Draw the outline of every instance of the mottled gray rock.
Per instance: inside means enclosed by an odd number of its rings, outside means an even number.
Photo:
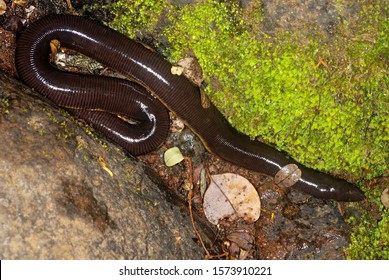
[[[152,182],[146,174],[144,167],[124,154],[122,150],[107,142],[87,133],[85,126],[80,126],[68,115],[37,95],[17,81],[0,73],[0,237],[0,259],[198,259],[203,257],[203,250],[194,242],[196,236],[191,226],[189,217],[182,213],[180,208],[169,203],[165,192]]]
[[[320,32],[327,35],[332,35],[335,27],[338,23],[339,17],[335,2],[326,0],[294,0],[290,1],[276,0],[265,0],[263,1],[265,21],[265,30],[270,32],[280,28],[283,30],[288,30],[298,34],[308,34],[312,32]]]

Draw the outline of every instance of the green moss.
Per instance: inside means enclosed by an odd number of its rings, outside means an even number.
[[[332,172],[345,171],[358,178],[370,178],[380,175],[387,167],[389,124],[385,120],[387,116],[387,96],[388,88],[386,67],[372,51],[354,41],[348,42],[341,38],[329,47],[312,40],[302,45],[292,34],[281,34],[274,40],[264,36],[258,40],[257,35],[250,32],[250,22],[240,20],[242,16],[240,10],[235,7],[212,1],[206,1],[193,6],[185,6],[178,14],[170,16],[171,26],[164,33],[172,45],[171,58],[176,61],[185,51],[192,50],[198,59],[205,73],[205,78],[210,84],[208,92],[212,99],[232,124],[242,132],[253,137],[260,136],[267,141],[288,152],[299,161],[315,168]],[[332,48],[343,49],[346,45],[346,64],[342,62],[345,58],[332,54]],[[317,64],[323,58],[323,65]]]
[[[166,1],[162,0],[153,0],[149,1],[139,0],[128,1],[120,0],[108,6],[105,6],[109,11],[116,15],[113,21],[110,23],[112,27],[121,32],[127,34],[131,37],[135,37],[136,34],[141,31],[149,31],[153,29],[158,22]]]
[[[362,97],[360,101],[366,103],[366,115],[370,116],[366,125],[370,140],[366,145],[366,149],[371,149],[373,155],[378,155],[381,148],[383,160],[383,170],[388,169],[388,156],[389,128],[388,124],[389,108],[389,97],[388,93],[389,83],[388,67],[389,59],[389,19],[388,17],[389,9],[388,5],[380,9],[379,4],[385,3],[380,1],[374,5],[370,4],[363,5],[361,10],[360,17],[362,26],[356,35],[356,39],[351,42],[348,50],[352,59],[358,62],[353,64],[359,83]],[[366,189],[371,208],[378,208],[379,216],[375,215],[370,215],[370,212],[364,212],[361,219],[351,219],[350,223],[354,226],[354,230],[351,235],[351,243],[349,249],[346,251],[348,259],[389,259],[389,209],[384,209],[379,199],[384,188],[387,187],[387,180],[380,185],[372,189]]]
[[[359,225],[355,227],[353,232],[351,235],[351,243],[350,247],[346,251],[348,259],[352,259],[375,260],[379,259],[388,260],[389,258],[389,211],[387,208],[382,214],[382,218],[379,220],[373,219],[375,218],[367,213],[364,215],[361,222],[355,223]],[[355,222],[355,220],[351,220],[348,222]]]
[[[379,192],[375,193],[364,185],[367,179],[382,176],[388,168],[389,140],[389,82],[388,71],[389,49],[388,36],[389,32],[388,7],[385,0],[373,1],[361,0],[351,3],[361,12],[355,17],[341,23],[336,31],[338,35],[327,41],[314,36],[302,39],[285,32],[276,34],[272,37],[262,33],[262,9],[256,6],[244,11],[230,1],[222,2],[210,0],[198,1],[192,5],[174,6],[161,0],[129,1],[120,0],[112,6],[117,16],[112,26],[133,37],[140,29],[149,33],[155,32],[164,35],[170,47],[164,54],[173,62],[188,53],[194,53],[203,69],[205,81],[209,84],[207,91],[213,102],[237,129],[254,138],[259,136],[264,140],[291,154],[294,158],[308,166],[338,175],[360,184],[368,194],[370,204],[379,204]],[[369,219],[369,213],[365,214],[362,220],[355,220],[355,230],[351,237],[352,243],[348,254],[348,258],[387,258],[387,236],[388,211],[383,211],[381,220]],[[156,22],[162,11],[170,23],[164,28]],[[339,12],[351,2],[337,0],[336,4]]]
[[[9,99],[5,97],[0,97],[0,114],[9,114]]]

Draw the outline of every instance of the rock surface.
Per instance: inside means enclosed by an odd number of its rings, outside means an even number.
[[[189,217],[181,212],[181,208],[168,202],[167,195],[153,183],[145,173],[144,167],[127,156],[115,146],[109,143],[102,143],[94,136],[87,135],[86,129],[76,124],[69,115],[59,110],[17,81],[0,73],[0,156],[0,221],[1,225],[0,246],[0,259],[198,259],[203,257],[203,251],[194,241],[196,237],[190,223]]]

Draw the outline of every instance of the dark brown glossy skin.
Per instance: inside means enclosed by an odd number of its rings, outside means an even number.
[[[72,112],[91,122],[104,133],[134,154],[144,153],[158,146],[166,136],[168,124],[166,112],[148,91],[153,94],[170,110],[179,116],[201,139],[209,151],[214,153],[226,160],[243,167],[273,176],[285,165],[295,163],[302,171],[302,176],[293,187],[322,199],[328,198],[343,201],[358,201],[364,198],[363,192],[348,182],[305,167],[273,148],[257,141],[251,141],[248,137],[237,132],[213,105],[204,109],[201,104],[200,90],[185,78],[171,74],[171,65],[156,53],[152,52],[141,45],[112,30],[97,23],[80,17],[55,15],[42,19],[32,24],[22,35],[18,42],[16,52],[16,66],[21,79],[27,84],[60,106],[73,108]],[[131,76],[133,80],[147,89],[123,80],[104,77],[75,75],[57,70],[49,64],[49,42],[52,38],[60,40],[62,46],[76,50],[124,74]],[[126,136],[127,127],[125,122],[118,123],[115,115],[99,111],[107,111],[122,115],[134,115],[144,125],[139,129],[140,136]],[[99,109],[96,116],[89,110],[74,110],[74,108],[89,109]],[[134,88],[135,94],[127,92],[129,88]],[[135,108],[135,103],[142,106]],[[151,124],[145,120],[151,119]]]

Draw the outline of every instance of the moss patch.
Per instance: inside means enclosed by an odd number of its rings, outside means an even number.
[[[9,99],[5,97],[0,97],[0,114],[9,114]]]
[[[120,0],[108,5],[104,6],[109,12],[114,14],[115,16],[111,24],[115,29],[121,32],[126,34],[131,37],[140,36],[139,32],[149,32],[153,30],[156,26],[159,21],[162,11],[165,6],[166,1],[162,0],[151,0],[153,1],[136,0],[130,1]]]
[[[349,223],[354,224],[354,229],[351,235],[351,243],[346,252],[347,259],[349,259],[378,260],[376,259],[389,260],[389,209],[384,210],[379,218],[373,217],[368,213],[364,213],[361,220],[357,221],[353,218],[349,219]]]
[[[192,50],[200,62],[205,73],[205,78],[210,84],[208,92],[212,99],[234,126],[244,133],[254,138],[259,135],[267,141],[286,151],[299,161],[315,168],[332,172],[346,171],[358,178],[369,178],[381,175],[387,167],[386,156],[389,152],[389,123],[385,121],[388,114],[388,85],[386,65],[376,50],[376,46],[340,37],[335,39],[329,46],[311,39],[302,44],[291,34],[278,34],[276,39],[250,32],[252,26],[249,21],[243,21],[241,11],[235,7],[212,1],[206,1],[194,6],[186,6],[176,15],[170,16],[171,24],[164,32],[172,45],[171,58],[176,61],[185,51]],[[377,14],[377,26],[380,19]],[[333,52],[335,48],[342,52]]]

